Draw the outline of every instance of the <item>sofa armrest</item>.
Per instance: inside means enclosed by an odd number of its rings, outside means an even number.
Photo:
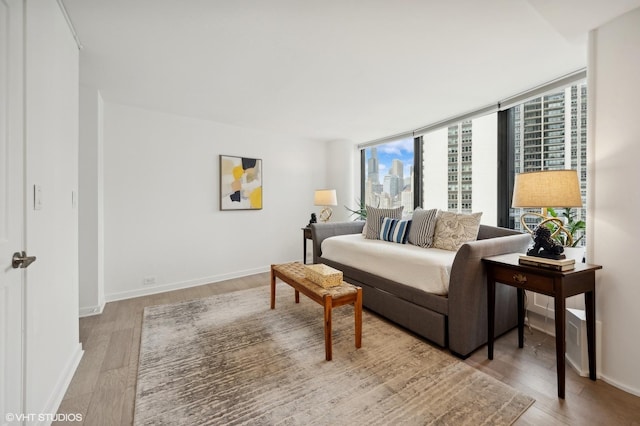
[[[321,249],[321,245],[324,239],[334,236],[341,235],[362,233],[365,221],[355,221],[351,222],[321,223],[315,223],[310,225],[313,244],[313,262],[318,264],[318,259],[322,254]]]
[[[482,258],[501,254],[517,252],[524,253],[531,240],[529,234],[518,234],[478,240],[463,245],[458,251],[453,262],[449,284],[448,307],[449,346],[452,351],[465,357],[487,341],[487,305],[486,274]],[[511,328],[517,320],[515,300],[513,289],[500,286],[496,290],[497,295],[496,308],[496,329],[499,334]]]

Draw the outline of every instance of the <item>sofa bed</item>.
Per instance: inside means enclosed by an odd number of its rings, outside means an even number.
[[[368,209],[367,221],[311,224],[314,263],[322,263],[342,271],[345,281],[363,287],[363,306],[379,314],[463,358],[487,342],[487,307],[486,278],[482,258],[512,252],[525,252],[531,240],[529,235],[508,229],[479,224],[480,214],[462,215],[417,208],[413,215],[413,221],[401,220],[401,209]],[[517,326],[517,301],[515,288],[496,284],[496,336]],[[462,242],[459,238],[453,245],[436,241],[441,233],[447,237],[447,224],[464,228],[460,218],[473,222]],[[404,235],[393,235],[390,240],[377,237],[388,222],[392,220],[411,229]],[[426,240],[415,236],[426,234]],[[413,241],[406,237],[413,234]],[[418,214],[423,220],[415,220]]]

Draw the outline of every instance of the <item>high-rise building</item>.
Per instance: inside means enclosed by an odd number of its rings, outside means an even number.
[[[534,99],[521,105],[514,107],[513,113],[514,135],[514,169],[516,173],[546,170],[575,169],[579,175],[583,201],[583,209],[572,209],[578,220],[584,219],[586,211],[585,205],[586,195],[587,115],[587,88],[585,82],[548,95]],[[522,229],[519,220],[522,210],[512,209],[511,219],[516,229]]]
[[[403,181],[399,176],[391,174],[384,176],[383,188],[383,192],[388,193],[392,200],[397,199],[398,196],[403,189],[404,186]]]
[[[448,211],[463,212],[468,213],[472,211],[472,121],[464,121],[448,128]]]
[[[368,180],[375,184],[380,184],[379,173],[379,163],[377,155],[377,148],[373,147],[371,150],[371,156],[367,161],[368,171],[367,180]]]
[[[393,159],[391,164],[391,168],[389,174],[397,176],[404,180],[404,176],[403,168],[404,166],[402,161],[398,159]]]

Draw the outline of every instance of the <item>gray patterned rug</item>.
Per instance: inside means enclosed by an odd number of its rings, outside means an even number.
[[[269,286],[181,303],[146,308],[144,314],[135,408],[135,425],[276,424],[396,424],[507,425],[512,423],[532,404],[534,400],[368,312],[363,312],[363,337],[361,350],[354,347],[353,307],[345,306],[333,310],[333,361],[325,361],[322,308],[302,295],[300,305],[293,303],[293,289],[279,282],[276,310],[269,310]]]

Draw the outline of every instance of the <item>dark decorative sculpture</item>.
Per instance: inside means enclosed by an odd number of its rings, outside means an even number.
[[[538,226],[533,233],[533,238],[534,246],[527,251],[527,255],[555,259],[564,259],[565,255],[563,253],[564,247],[551,238],[551,232],[546,226]]]
[[[317,218],[315,213],[311,213],[311,216],[309,224],[306,226],[310,226],[313,223],[317,223]]]

